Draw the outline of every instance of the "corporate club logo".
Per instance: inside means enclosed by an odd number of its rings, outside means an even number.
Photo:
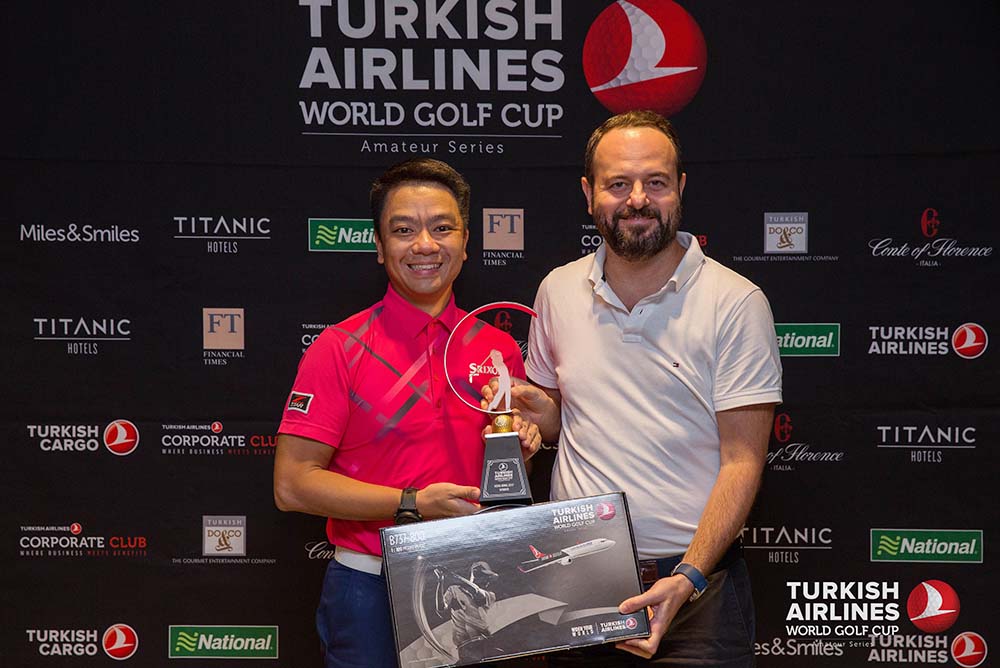
[[[223,366],[228,364],[230,360],[245,358],[245,324],[243,308],[203,308],[203,361],[206,366]]]
[[[956,663],[963,668],[975,668],[983,664],[988,654],[988,648],[985,639],[978,633],[967,631],[956,636],[950,647],[951,656]]]
[[[810,551],[819,554],[833,549],[833,530],[829,527],[790,527],[783,525],[779,526],[746,526],[742,531],[744,549],[762,551],[767,554],[768,563],[783,564],[799,564],[801,551]]]
[[[210,254],[235,254],[239,252],[240,242],[269,240],[271,232],[271,218],[262,216],[193,215],[191,216],[173,216],[172,221],[175,231],[173,238],[179,240],[189,240],[206,243],[206,252]]]
[[[983,530],[923,529],[899,529],[871,528],[870,533],[870,562],[925,562],[948,563],[983,563]]]
[[[875,426],[877,448],[884,449],[908,451],[911,462],[924,463],[941,463],[944,451],[975,450],[977,443],[977,427],[971,425],[903,424],[887,424]]]
[[[134,628],[128,624],[119,622],[111,625],[102,634],[98,628],[69,629],[63,628],[25,629],[26,640],[42,656],[71,656],[75,657],[96,656],[102,649],[107,656],[116,660],[127,660],[137,652],[139,645],[138,635]]]
[[[838,357],[840,353],[840,323],[776,323],[775,327],[780,357]]]
[[[483,208],[483,264],[488,267],[522,263],[525,259],[524,252],[524,240],[525,224],[524,209],[500,208]]]
[[[169,642],[168,658],[174,659],[197,658],[208,659],[278,659],[278,626],[170,625],[168,630]]]
[[[19,239],[22,242],[71,244],[83,243],[88,244],[129,244],[138,243],[140,239],[139,230],[126,228],[115,225],[103,227],[87,224],[71,223],[65,226],[59,227],[41,224],[20,225]]]
[[[328,327],[332,325],[329,323],[301,323],[298,345],[303,353],[320,335]]]
[[[65,558],[83,557],[146,558],[149,545],[148,536],[131,533],[113,533],[109,535],[86,530],[82,524],[74,522],[68,525],[24,525],[20,527],[21,534],[18,541],[19,556],[23,558]]]
[[[221,421],[216,420],[210,423],[162,423],[160,440],[161,454],[171,456],[273,456],[276,445],[276,436],[272,433],[229,433]]]
[[[131,340],[132,330],[132,323],[129,318],[111,317],[83,317],[45,316],[32,318],[35,341],[47,341],[65,344],[67,355],[98,355],[102,346]]]
[[[947,235],[948,228],[952,227],[942,220],[937,209],[928,206],[915,220],[913,240],[900,242],[891,237],[872,238],[868,244],[872,256],[881,259],[913,259],[918,267],[939,267],[950,261],[973,261],[977,259],[992,257],[993,246],[964,245],[957,239]]]
[[[117,456],[126,456],[132,454],[138,446],[140,438],[138,427],[130,420],[118,418],[103,426],[96,424],[26,424],[27,438],[43,452],[100,452],[102,444],[106,451]]]
[[[800,465],[825,464],[842,462],[846,454],[842,451],[834,451],[814,450],[810,443],[792,440],[796,426],[790,413],[783,412],[775,415],[773,425],[771,441],[772,445],[767,454],[767,462],[771,470],[778,471],[794,471]]]
[[[246,556],[246,516],[203,516],[202,520],[203,534],[203,556]]]
[[[953,352],[962,359],[973,360],[983,355],[988,347],[988,333],[982,325],[972,322],[967,322],[951,330],[947,326],[931,325],[905,326],[893,325],[870,325],[868,329],[870,334],[869,355],[915,356],[931,356],[946,355]]]
[[[372,219],[320,218],[308,218],[308,251],[313,252],[353,252],[372,253],[376,252],[374,231]]]
[[[918,628],[926,633],[943,633],[953,626],[957,619],[960,611],[960,601],[956,592],[949,584],[939,580],[929,580],[919,583],[911,592],[907,600],[907,613],[911,622]]]
[[[669,117],[681,111],[696,95],[705,77],[707,60],[705,40],[698,23],[680,6],[669,0],[619,0],[609,6],[597,17],[587,33],[583,50],[584,75],[592,93],[610,112],[619,113],[634,109],[650,109]]]
[[[328,2],[312,0],[302,5],[296,18],[309,47],[297,82],[303,135],[328,137],[352,143],[357,153],[397,156],[402,154],[487,156],[505,154],[509,142],[533,141],[539,143],[558,138],[564,108],[550,99],[561,91],[567,78],[562,68],[563,3],[499,0],[459,3],[409,3],[406,13],[392,10],[392,3],[364,2],[346,12],[346,4],[335,8]],[[372,101],[372,90],[389,92],[383,101]],[[511,96],[516,93],[517,101],[495,102]]]

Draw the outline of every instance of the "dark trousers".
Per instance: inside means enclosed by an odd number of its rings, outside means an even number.
[[[599,646],[569,650],[548,655],[548,666],[564,668],[628,668],[651,665],[683,667],[703,667],[748,668],[754,665],[755,619],[749,576],[745,562],[741,557],[729,567],[708,576],[709,587],[699,599],[684,604],[678,611],[661,642],[657,653],[652,659],[647,660],[615,648],[613,643]]]
[[[320,603],[317,612],[317,628],[323,648],[326,668],[398,668],[386,580],[382,575],[373,575],[349,568],[331,559],[326,572]]]

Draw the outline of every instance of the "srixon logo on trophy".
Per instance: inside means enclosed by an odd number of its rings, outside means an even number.
[[[492,416],[491,433],[486,435],[480,502],[485,507],[505,505],[531,505],[532,498],[518,434],[513,431],[514,418],[511,408],[512,376],[502,352],[489,345],[488,337],[478,336],[488,323],[512,335],[524,351],[526,346],[527,325],[536,314],[530,307],[514,302],[495,302],[475,309],[462,318],[451,333],[446,344],[444,358],[447,379],[451,389],[469,408]],[[481,392],[482,387],[489,384],[494,378],[497,382],[497,390],[490,402],[484,407]]]

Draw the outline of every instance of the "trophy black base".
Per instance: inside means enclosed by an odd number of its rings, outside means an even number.
[[[521,452],[519,436],[515,433],[486,434],[486,441],[481,486],[480,505],[484,507],[503,505],[529,505],[533,504],[524,461]]]

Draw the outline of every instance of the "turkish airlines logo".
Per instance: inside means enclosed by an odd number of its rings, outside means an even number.
[[[987,347],[988,343],[988,336],[985,329],[981,325],[974,323],[965,323],[956,329],[952,335],[951,342],[954,351],[961,357],[967,359],[975,359],[982,355]]]
[[[987,646],[984,638],[976,632],[963,632],[956,637],[952,642],[951,647],[951,655],[958,665],[964,668],[974,668],[981,665],[984,662],[987,655]]]
[[[611,112],[620,113],[635,109],[650,109],[669,117],[683,109],[695,96],[704,80],[707,58],[704,36],[695,20],[680,6],[670,0],[619,0],[602,11],[589,29],[583,48],[583,67],[586,80],[596,98]]]
[[[106,654],[113,659],[118,660],[123,660],[128,659],[134,655],[138,647],[138,639],[136,631],[129,625],[123,623],[119,623],[111,626],[105,631],[102,642],[103,648]]]
[[[136,448],[139,442],[139,433],[135,424],[128,420],[123,419],[119,419],[110,423],[105,429],[103,437],[104,443],[108,450],[116,455],[123,456],[131,454]]]
[[[605,502],[600,502],[596,508],[596,513],[599,519],[604,520],[608,520],[613,519],[616,515],[616,510],[613,504]]]
[[[926,633],[942,633],[951,627],[957,619],[960,609],[960,602],[957,594],[951,586],[941,580],[929,580],[920,583],[911,592],[907,600],[907,611],[911,622],[918,628]]]

